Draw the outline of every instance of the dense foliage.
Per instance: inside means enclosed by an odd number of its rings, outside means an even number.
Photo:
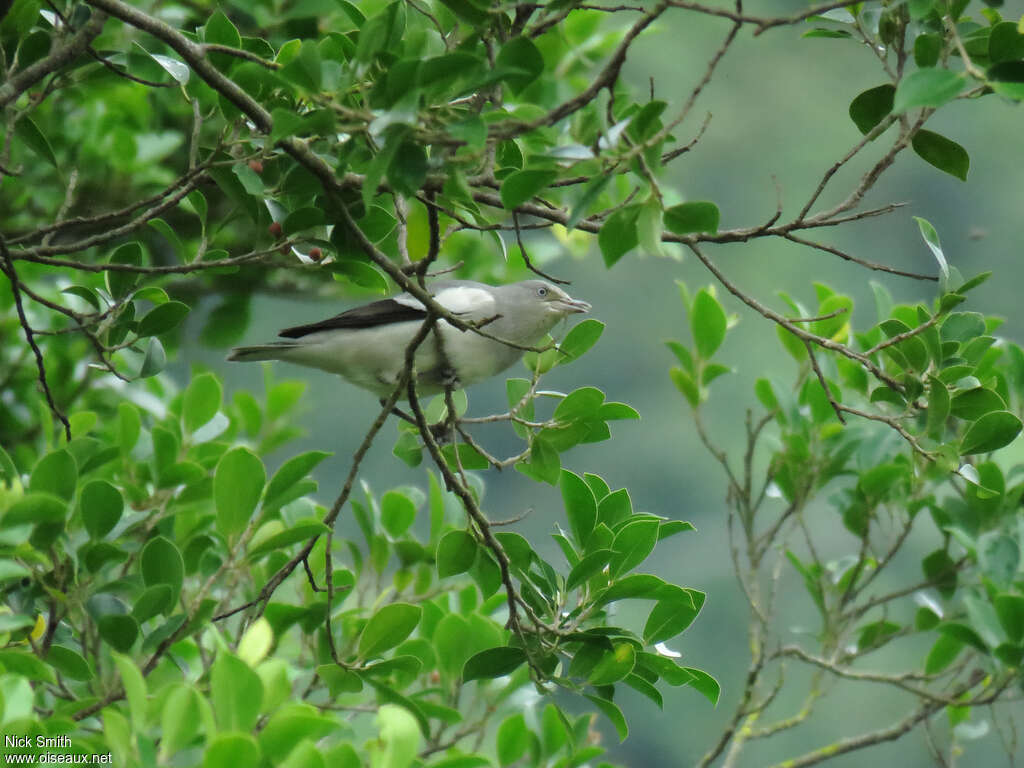
[[[917,221],[939,275],[910,274],[809,239],[810,234],[898,210],[895,204],[863,209],[862,199],[906,148],[949,175],[967,178],[967,151],[923,125],[951,100],[1024,97],[1024,32],[992,9],[934,0],[892,4],[837,2],[781,18],[669,0],[638,8],[446,0],[144,3],[17,0],[1,5],[0,266],[7,280],[0,298],[0,580],[4,593],[0,686],[4,732],[70,738],[73,752],[112,755],[117,764],[355,766],[585,765],[605,753],[596,727],[626,739],[629,724],[615,697],[626,686],[661,705],[665,686],[687,686],[717,703],[718,682],[676,650],[706,596],[642,570],[656,547],[693,547],[692,525],[633,508],[629,492],[562,466],[576,445],[612,439],[611,423],[639,413],[584,382],[568,393],[540,389],[548,370],[600,352],[601,322],[587,319],[525,357],[526,371],[507,380],[508,411],[469,417],[466,396],[453,391],[421,405],[410,364],[346,462],[344,486],[323,496],[309,475],[330,453],[299,452],[269,474],[264,459],[300,434],[292,418],[304,385],[267,376],[263,392],[225,392],[216,371],[198,370],[179,383],[162,371],[185,343],[181,322],[203,301],[214,301],[198,342],[220,348],[242,339],[256,292],[365,296],[401,287],[431,310],[417,344],[441,321],[479,332],[431,301],[423,286],[436,273],[505,282],[549,270],[558,246],[583,252],[593,240],[610,269],[638,248],[663,257],[688,249],[719,286],[683,293],[693,339],[669,344],[678,361],[670,376],[695,413],[698,434],[726,470],[733,555],[750,608],[751,669],[730,727],[709,742],[704,762],[736,763],[746,743],[801,723],[834,680],[862,679],[907,690],[913,702],[905,720],[796,757],[801,766],[897,737],[946,710],[958,750],[973,708],[1019,695],[1024,638],[1020,508],[1024,485],[1000,452],[1021,433],[1024,352],[996,334],[1000,322],[963,304],[987,275],[965,278],[947,261],[934,226]],[[694,105],[740,33],[811,23],[810,36],[864,40],[885,82],[853,98],[849,115],[864,138],[824,173],[796,215],[725,230],[714,202],[684,201],[665,183],[666,169],[702,136]],[[857,263],[882,275],[935,282],[935,299],[896,307],[879,285],[876,325],[854,330],[852,299],[820,284],[813,311],[783,295],[778,311],[740,289],[705,252],[708,246],[773,237]],[[722,291],[773,325],[799,369],[794,384],[755,380],[747,443],[736,463],[702,424],[702,406],[727,367],[715,359],[732,326]],[[722,17],[723,41],[676,105],[631,88],[619,75],[631,47],[661,23],[689,13]],[[478,473],[506,467],[561,490],[557,560],[488,514]],[[412,413],[394,442],[395,461],[431,465],[418,489],[360,476],[361,462],[401,399]],[[774,622],[777,587],[795,571],[822,621],[802,645],[784,643]],[[796,716],[765,723],[786,659],[816,668],[806,705]],[[850,535],[851,551],[838,559],[819,553],[807,508],[821,496]],[[914,527],[934,539],[917,581],[889,586],[887,574]],[[853,666],[903,638],[925,639],[920,665],[889,674]],[[856,155],[880,155],[834,207],[816,209],[837,172]],[[508,457],[494,455],[473,435],[481,423],[496,423],[520,444]],[[620,626],[619,602],[645,606],[637,625]]]

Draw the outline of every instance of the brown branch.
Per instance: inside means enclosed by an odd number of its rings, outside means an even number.
[[[9,280],[19,321],[27,342],[34,355],[38,373],[38,379],[51,412],[56,416],[63,426],[66,438],[69,443],[72,437],[69,422],[67,418],[55,402],[48,381],[43,356],[35,340],[35,335],[24,310],[20,280],[5,241],[0,234],[0,255],[3,259],[2,271]]]
[[[819,15],[831,10],[856,5],[859,0],[839,0],[810,7],[799,13],[790,16],[770,17],[747,16],[740,10],[733,11],[723,8],[707,6],[687,0],[669,0],[669,4],[673,7],[688,10],[707,15],[722,17],[741,24],[756,26],[754,36],[759,35],[768,29],[781,26],[790,26],[813,16]]]
[[[0,109],[13,102],[26,90],[48,75],[69,63],[85,52],[92,42],[101,32],[107,17],[105,13],[94,13],[84,26],[79,30],[63,45],[57,46],[48,56],[33,63],[16,73],[0,86]]]
[[[846,346],[804,330],[742,291],[730,281],[711,259],[707,257],[695,242],[685,242],[690,249],[704,265],[728,291],[764,317],[773,321],[803,341],[809,341],[821,347],[838,353],[859,363],[880,381],[899,393],[903,390],[902,386],[867,357]]]
[[[817,361],[813,348],[808,340],[804,338],[803,342],[808,354],[812,368],[824,392],[840,423],[845,425],[846,423],[841,406],[836,400],[831,390]]]
[[[605,88],[612,88],[626,59],[628,51],[634,40],[668,8],[668,0],[662,0],[658,4],[632,25],[622,38],[608,62],[587,88],[571,99],[550,110],[547,114],[528,122],[507,122],[494,125],[489,132],[490,139],[510,138],[543,126],[553,125],[587,105]]]
[[[523,260],[527,268],[539,276],[557,284],[570,285],[572,281],[556,278],[546,273],[533,264],[527,252],[522,239],[517,212],[513,210],[512,214],[517,243]]]
[[[868,269],[924,281],[938,281],[938,277],[899,269],[857,257],[831,246],[805,239],[789,232],[782,235],[787,240],[838,256],[844,260],[855,263]]]
[[[890,338],[881,342],[865,352],[864,355],[871,356],[884,349],[900,343],[921,333],[935,325],[940,319],[940,314],[935,314],[928,321],[908,331],[897,334]]]
[[[819,749],[807,753],[799,757],[772,765],[771,768],[803,768],[823,762],[836,756],[884,742],[898,739],[907,733],[924,720],[945,706],[942,702],[928,701],[918,707],[904,718],[891,726],[852,737],[844,738]],[[966,682],[954,690],[950,698],[956,698],[968,690],[984,677],[984,673],[979,670]]]

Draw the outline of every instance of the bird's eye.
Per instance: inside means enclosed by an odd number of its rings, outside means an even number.
[[[548,294],[548,290],[547,288],[542,286],[537,289],[537,295],[540,297],[544,297]]]

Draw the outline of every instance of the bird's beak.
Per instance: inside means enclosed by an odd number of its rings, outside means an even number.
[[[565,314],[576,313],[584,313],[589,312],[592,308],[591,304],[585,301],[568,298],[559,301],[559,306]]]

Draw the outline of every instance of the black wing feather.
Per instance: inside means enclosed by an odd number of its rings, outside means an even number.
[[[279,332],[279,337],[292,338],[299,338],[315,332],[338,329],[350,329],[367,328],[401,322],[423,320],[426,314],[423,310],[407,306],[392,299],[384,299],[346,311],[333,317],[315,323],[286,328]]]

